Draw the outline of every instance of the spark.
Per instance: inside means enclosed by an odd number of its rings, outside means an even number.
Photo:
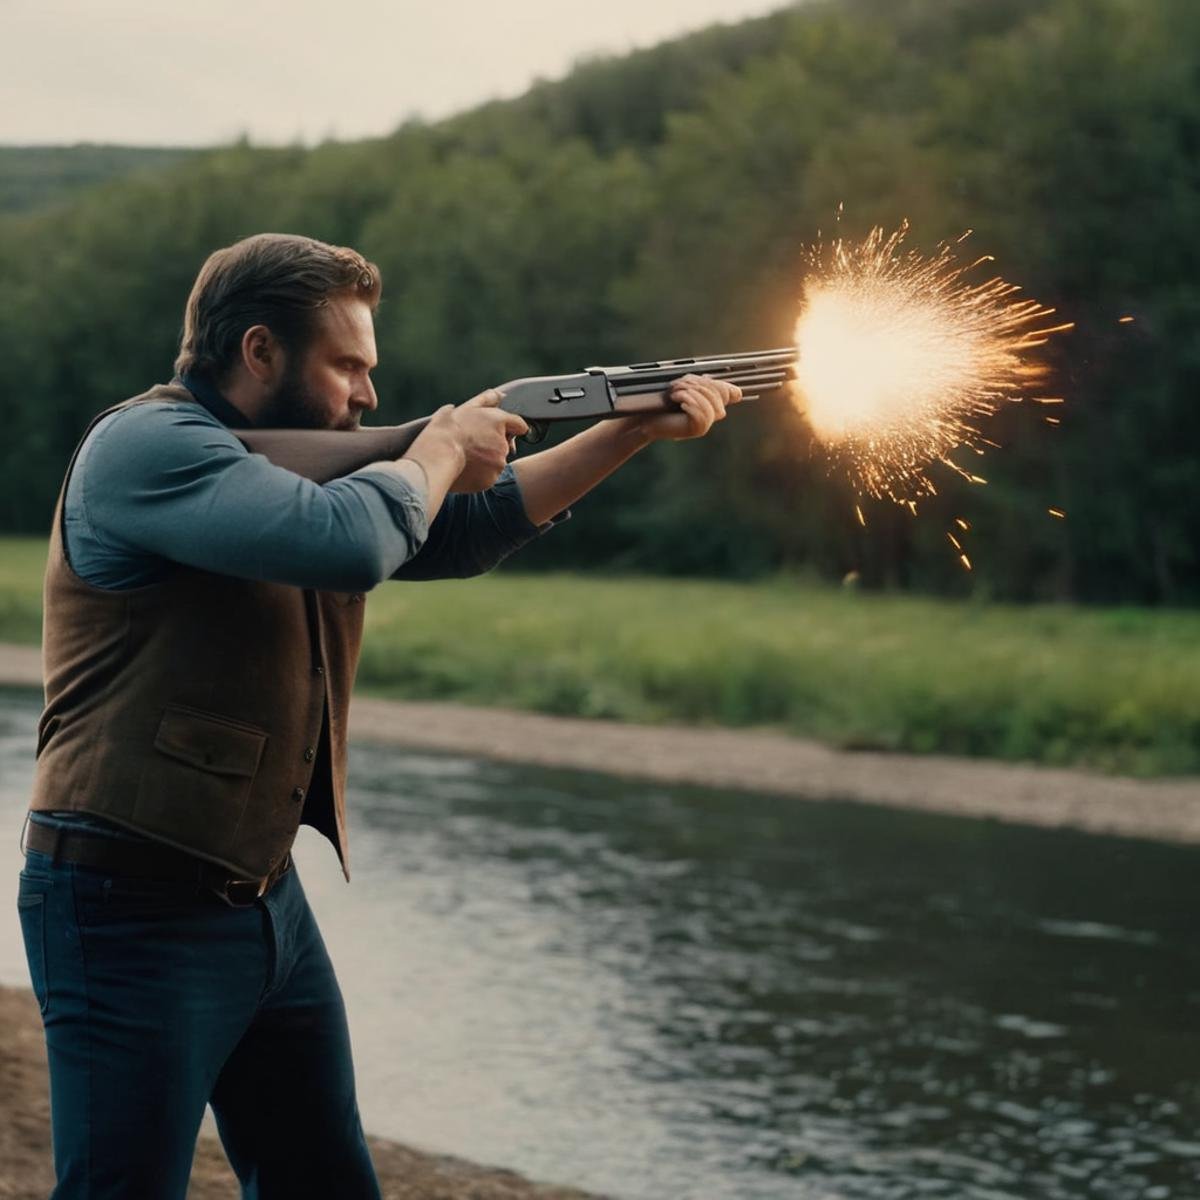
[[[1063,510],[1051,507],[1046,510],[1052,516],[1059,519],[1065,519],[1066,514]]]
[[[967,571],[972,571],[972,565],[964,550],[963,545],[953,533],[947,531],[945,535],[957,554],[959,560]],[[960,524],[965,529],[967,524],[960,519],[956,519],[956,523]]]
[[[860,505],[856,505],[855,508],[858,520],[861,526],[866,527],[866,520]]]
[[[987,480],[961,467],[951,456],[962,448],[982,455],[985,447],[1000,448],[978,428],[1007,404],[1031,398],[1045,404],[1060,403],[1060,398],[1032,396],[1048,373],[1034,353],[1054,336],[1073,327],[1072,322],[1047,322],[1055,310],[1017,294],[1020,288],[994,275],[974,284],[967,276],[992,258],[985,254],[964,265],[954,252],[968,234],[924,257],[903,245],[908,229],[906,221],[891,235],[877,226],[863,242],[834,241],[812,247],[795,338],[799,352],[797,398],[812,428],[859,495],[891,500],[916,513],[915,501],[937,494],[929,469],[941,464],[975,485]]]
[[[965,531],[969,531],[971,527],[968,521],[960,517],[955,517],[955,524],[958,525],[961,530]]]
[[[1118,324],[1129,324],[1134,322],[1135,320],[1134,316],[1126,315],[1118,319]]]

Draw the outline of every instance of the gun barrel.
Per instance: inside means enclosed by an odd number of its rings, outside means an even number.
[[[798,359],[798,351],[793,347],[714,356],[695,357],[610,367],[589,368],[589,370],[603,372],[615,387],[622,388],[630,384],[668,384],[673,380],[689,373],[725,378],[771,368],[785,369],[793,373]]]

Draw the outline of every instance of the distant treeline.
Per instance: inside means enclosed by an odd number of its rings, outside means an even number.
[[[972,253],[994,253],[1000,272],[1078,324],[1054,351],[1063,425],[1051,428],[1031,406],[1013,406],[988,433],[1006,448],[977,461],[989,487],[962,485],[952,476],[918,521],[887,505],[866,505],[867,529],[784,403],[768,400],[740,412],[705,442],[648,452],[578,508],[574,522],[523,555],[525,565],[587,565],[745,577],[782,568],[836,579],[856,569],[864,584],[1002,596],[1185,604],[1200,598],[1200,4],[1186,0],[830,0],[683,39],[624,58],[586,62],[565,79],[437,124],[408,123],[387,139],[280,150],[233,146],[90,188],[70,203],[0,220],[0,394],[6,433],[0,452],[0,528],[43,531],[70,450],[91,413],[170,375],[184,297],[208,251],[255,230],[288,230],[356,246],[382,266],[386,290],[378,321],[380,420],[400,420],[512,377],[611,362],[782,345],[790,339],[807,243],[831,229],[840,202],[847,236],[910,218],[913,244],[926,248],[973,227]],[[974,575],[961,571],[943,532],[956,515],[969,519]]]
[[[34,210],[74,198],[81,189],[137,171],[153,170],[172,165],[195,151],[180,148],[134,147],[82,143],[70,146],[0,146],[0,213],[10,213]]]

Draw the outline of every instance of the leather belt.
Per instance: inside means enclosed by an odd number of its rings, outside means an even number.
[[[247,907],[269,891],[276,881],[292,867],[291,852],[265,877],[253,879],[231,877],[226,868],[161,843],[125,841],[97,834],[48,826],[29,821],[24,847],[46,854],[54,859],[134,877],[191,882],[210,890],[232,907]]]

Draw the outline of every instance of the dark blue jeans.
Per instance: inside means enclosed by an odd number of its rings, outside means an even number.
[[[378,1200],[380,1193],[359,1119],[344,1004],[329,959],[294,866],[253,906],[237,909],[194,885],[118,877],[30,852],[20,876],[18,906],[33,988],[42,1009],[49,1060],[53,1147],[58,1183],[51,1200],[184,1200],[204,1106],[211,1101],[222,1142],[247,1199],[330,1197]]]

